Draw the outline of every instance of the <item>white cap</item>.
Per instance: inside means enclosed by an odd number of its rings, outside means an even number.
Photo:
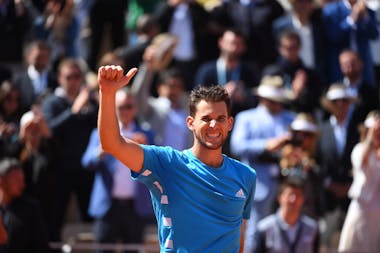
[[[350,90],[344,86],[335,86],[328,90],[326,97],[328,100],[345,99],[355,100],[358,97],[352,92],[350,92]]]
[[[314,123],[310,122],[305,119],[296,119],[291,123],[290,127],[292,130],[299,131],[312,132],[316,132],[318,131],[318,127]]]
[[[368,117],[364,122],[364,126],[368,128],[370,128],[374,126],[376,121],[375,118],[376,117],[371,116],[373,117]]]
[[[34,112],[33,111],[29,111],[25,113],[24,113],[20,120],[20,127],[22,127],[26,124],[33,120],[35,116]]]
[[[282,103],[290,102],[288,101],[292,99],[292,97],[291,92],[290,92],[284,88],[283,84],[283,80],[281,76],[265,76],[262,80],[259,86],[255,91],[254,89],[254,94],[260,97],[275,101]]]

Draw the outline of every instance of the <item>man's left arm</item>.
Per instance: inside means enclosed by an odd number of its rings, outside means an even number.
[[[245,228],[246,220],[244,219],[243,218],[242,223],[240,230],[240,246],[239,253],[243,253],[244,249],[244,244],[245,232]]]

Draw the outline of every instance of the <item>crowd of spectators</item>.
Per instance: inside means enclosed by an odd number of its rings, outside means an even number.
[[[134,200],[142,194],[138,185],[131,189],[122,189],[124,173],[119,170],[122,166],[101,152],[96,129],[98,98],[96,74],[98,67],[107,64],[120,65],[126,69],[137,66],[139,70],[130,87],[120,97],[119,120],[125,134],[134,134],[137,142],[171,146],[178,149],[189,148],[193,138],[186,125],[188,91],[199,85],[224,85],[231,97],[235,126],[224,148],[226,153],[253,167],[257,173],[257,186],[252,213],[246,229],[245,252],[266,252],[263,229],[270,229],[263,220],[277,210],[286,210],[280,205],[290,205],[282,187],[278,194],[278,186],[289,177],[301,178],[306,188],[290,184],[289,194],[297,193],[299,203],[295,203],[308,218],[296,219],[308,224],[314,236],[317,225],[318,234],[307,252],[318,252],[321,248],[336,249],[348,208],[360,208],[350,203],[350,187],[359,171],[370,162],[352,162],[351,152],[360,143],[353,157],[362,156],[364,141],[360,142],[359,128],[371,111],[379,109],[380,73],[380,3],[374,0],[177,0],[0,0],[0,165],[0,188],[5,187],[3,177],[15,168],[22,167],[23,192],[28,203],[37,209],[46,229],[46,238],[38,242],[61,241],[70,196],[74,194],[78,204],[80,217],[83,222],[94,222],[98,242],[109,242],[108,237],[129,235],[130,231],[116,232],[109,227],[121,225],[141,227],[152,219],[151,205]],[[12,225],[3,214],[7,211],[19,214],[11,208],[23,201],[11,203],[22,194],[16,194],[5,201],[0,197],[0,242],[15,240],[19,243],[32,243],[24,237],[2,236]],[[26,229],[33,234],[36,225],[26,220],[25,207],[17,229]],[[353,237],[345,227],[341,249],[362,252],[360,248],[349,248],[347,241]],[[371,190],[380,193],[379,172],[374,171]],[[379,134],[373,129],[366,141],[377,148]],[[133,223],[121,219],[125,203],[136,210],[127,209]],[[98,199],[106,196],[106,200],[119,205],[106,205]],[[371,205],[371,214],[380,210],[378,205]],[[380,201],[374,192],[370,201]],[[355,238],[355,247],[360,246],[360,238]],[[34,252],[44,253],[39,245]],[[350,214],[349,226],[355,221]],[[128,202],[120,202],[118,198],[126,198]],[[131,242],[141,242],[141,236]]]

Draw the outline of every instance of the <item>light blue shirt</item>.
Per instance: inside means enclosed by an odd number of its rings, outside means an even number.
[[[240,231],[242,220],[249,218],[255,187],[256,174],[254,170],[236,160],[224,156],[223,164],[218,168],[209,167],[196,158],[190,150],[178,151],[170,147],[144,146],[144,164],[141,173],[132,173],[132,177],[146,185],[150,190],[159,230],[159,237],[161,252],[200,252],[231,253],[238,252],[240,247]]]
[[[265,106],[260,104],[255,108],[243,111],[236,115],[235,123],[231,138],[231,150],[235,155],[239,156],[241,161],[255,168],[258,177],[257,184],[257,190],[254,199],[259,201],[265,199],[268,195],[269,191],[273,185],[275,181],[273,178],[278,175],[279,169],[277,163],[265,163],[260,161],[259,157],[265,150],[268,140],[275,137],[278,137],[287,133],[289,129],[289,126],[295,117],[295,113],[291,111],[285,110],[275,115],[271,114]]]
[[[181,150],[188,148],[188,132],[189,130],[184,122],[186,122],[186,118],[188,114],[186,110],[182,109],[176,109],[171,108],[168,113],[163,135],[163,141],[162,145],[166,146],[170,146],[176,149]]]
[[[32,82],[32,84],[34,88],[34,92],[36,96],[40,95],[42,93],[47,89],[48,83],[48,71],[46,70],[42,72],[41,73],[36,70],[34,66],[30,65],[27,70],[28,75]]]

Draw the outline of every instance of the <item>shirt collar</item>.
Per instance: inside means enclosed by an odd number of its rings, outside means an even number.
[[[333,115],[331,115],[329,120],[330,120],[331,125],[334,127],[340,127],[347,128],[349,116],[350,113],[348,113],[348,114],[344,120],[341,124],[338,124],[338,122],[335,116]]]
[[[310,27],[309,22],[305,25],[302,25],[300,21],[299,20],[296,15],[292,14],[291,15],[292,23],[296,29],[299,29],[304,28],[302,29],[308,28]]]
[[[346,5],[346,9],[347,7],[350,11],[352,9],[351,4],[347,1],[349,0],[342,0],[342,1],[344,5],[345,7]]]
[[[38,78],[47,76],[47,72],[49,71],[45,70],[41,72],[37,71],[34,65],[29,65],[27,69],[28,76],[32,79],[36,79]]]
[[[122,136],[128,137],[131,134],[136,130],[136,124],[135,122],[131,122],[127,127],[123,126],[121,122],[119,122],[119,126],[120,130]]]
[[[276,214],[278,219],[279,224],[282,229],[282,230],[286,230],[287,231],[291,229],[292,230],[297,230],[300,225],[300,219],[298,219],[298,221],[293,225],[291,225],[285,222],[283,218],[282,218],[280,214],[280,210],[278,210]]]

